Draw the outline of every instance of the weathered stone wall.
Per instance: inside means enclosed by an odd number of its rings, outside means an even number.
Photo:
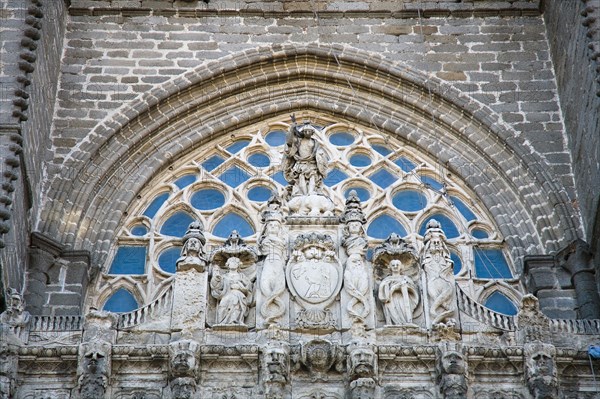
[[[11,0],[3,4],[0,17],[2,21],[0,57],[0,127],[3,133],[2,154],[2,203],[8,213],[0,215],[6,221],[0,233],[6,233],[3,239],[6,248],[0,252],[3,285],[22,290],[23,278],[27,263],[27,248],[32,217],[42,200],[40,193],[42,173],[52,122],[66,20],[66,9],[63,1],[44,2],[29,0]]]
[[[584,19],[582,13],[586,7],[587,2],[549,0],[544,2],[544,17],[546,22],[554,60],[562,111],[565,122],[565,129],[573,160],[573,166],[578,196],[578,206],[581,212],[585,229],[585,239],[592,247],[592,252],[598,254],[600,250],[600,192],[599,188],[600,180],[600,102],[599,89],[597,80],[600,75],[599,66],[592,58],[594,50],[588,47],[598,40],[599,32],[593,32],[583,25]],[[600,256],[595,255],[596,277],[600,276]],[[592,1],[587,3],[587,6],[598,8],[598,4]]]
[[[561,188],[556,207],[569,207],[575,196],[568,149],[565,147],[553,69],[543,20],[538,11],[536,2],[477,2],[458,5],[445,2],[424,3],[425,10],[416,9],[420,3],[395,4],[395,12],[372,10],[381,3],[321,3],[328,11],[314,13],[306,3],[303,10],[287,10],[296,2],[242,3],[164,2],[138,2],[74,1],[71,6],[52,143],[53,161],[45,168],[48,178],[44,196],[73,179],[86,180],[88,176],[78,175],[79,164],[100,148],[104,138],[89,134],[91,130],[125,104],[133,103],[162,84],[213,60],[259,48],[275,49],[280,45],[329,44],[371,52],[411,70],[425,72],[450,84],[465,95],[488,106],[500,115],[502,121],[515,129],[529,152],[541,157],[544,166]],[[71,216],[43,212],[37,222],[39,230],[55,233],[50,227],[54,219],[71,220]],[[52,194],[47,202],[64,201],[65,193],[61,192],[58,199]],[[467,165],[459,172],[466,176],[476,172]],[[453,17],[445,18],[449,9],[456,9]],[[154,8],[124,8],[142,5]],[[539,187],[531,186],[530,191],[539,191]],[[176,7],[186,7],[175,12]]]

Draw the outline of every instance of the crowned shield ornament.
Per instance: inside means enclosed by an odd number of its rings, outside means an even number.
[[[299,327],[306,328],[329,328],[334,327],[335,321],[329,307],[341,289],[343,272],[335,251],[335,244],[331,236],[324,234],[311,233],[299,235],[294,242],[291,256],[286,269],[286,277],[289,289],[295,301],[299,304],[300,308],[296,313],[296,322]]]

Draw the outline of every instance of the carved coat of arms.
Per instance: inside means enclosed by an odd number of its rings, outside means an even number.
[[[333,316],[328,308],[331,304],[341,289],[343,272],[335,251],[335,243],[329,235],[323,234],[312,233],[299,235],[294,242],[291,256],[286,269],[286,277],[291,294],[302,309],[298,312],[296,321],[300,327],[313,328],[326,328],[334,326]]]

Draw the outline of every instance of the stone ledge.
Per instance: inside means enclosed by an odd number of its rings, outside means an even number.
[[[129,17],[152,16],[191,18],[216,17],[250,17],[283,18],[289,17],[296,18],[315,18],[315,12],[308,10],[279,11],[256,9],[171,9],[167,8],[157,9],[145,8],[73,7],[69,9],[69,16],[116,16]],[[449,17],[462,18],[487,17],[536,17],[541,15],[539,8],[510,8],[469,8],[455,10],[447,9],[387,11],[371,10],[323,11],[317,13],[319,18],[329,19],[352,18],[392,18],[396,19],[435,18],[445,18]]]

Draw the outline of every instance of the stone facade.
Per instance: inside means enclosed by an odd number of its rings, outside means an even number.
[[[593,398],[597,389],[586,351],[600,333],[600,261],[598,104],[598,7],[591,1],[527,0],[348,1],[44,0],[8,0],[0,7],[0,288],[0,398],[290,398]]]

